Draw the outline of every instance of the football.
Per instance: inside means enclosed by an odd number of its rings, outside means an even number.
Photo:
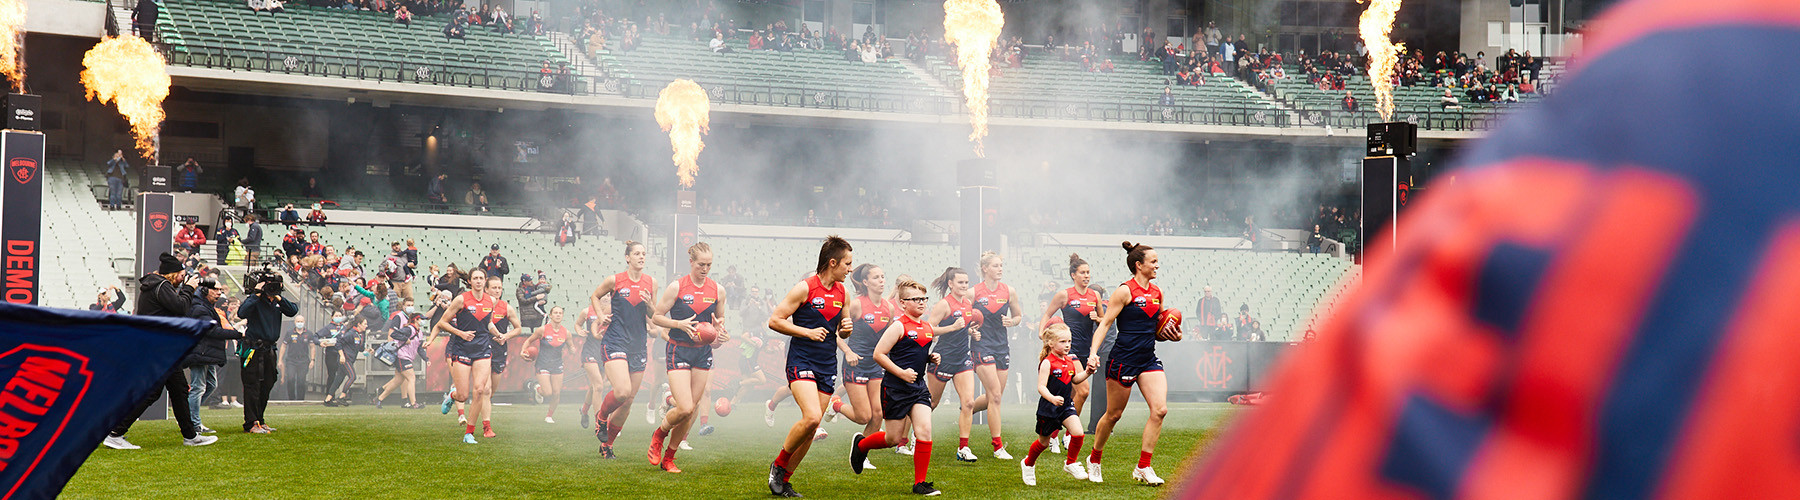
[[[538,347],[535,342],[523,348],[521,352],[525,358],[535,359],[538,354]]]
[[[697,324],[693,336],[700,345],[710,345],[715,342],[718,336],[718,331],[713,323],[707,322],[702,322]]]
[[[970,313],[967,317],[967,326],[970,328],[977,328],[981,326],[986,316],[978,309],[970,309]]]
[[[1156,336],[1159,341],[1178,341],[1182,339],[1181,332],[1182,313],[1178,309],[1172,308],[1167,308],[1158,317],[1156,332]]]
[[[721,417],[728,416],[731,412],[731,404],[730,400],[724,397],[721,397],[716,400],[714,408],[716,414]]]

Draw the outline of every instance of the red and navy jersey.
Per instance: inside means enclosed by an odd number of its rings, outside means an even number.
[[[972,307],[979,309],[984,316],[984,321],[980,327],[981,339],[978,344],[986,352],[1005,352],[1008,348],[1007,328],[1002,319],[1010,313],[1011,301],[1014,297],[1009,286],[1001,284],[991,288],[984,282],[973,287]]]
[[[503,300],[493,299],[492,304],[493,311],[491,318],[497,331],[501,334],[506,334],[511,327],[511,322],[507,315],[512,313],[508,303]]]
[[[853,319],[853,332],[847,343],[853,353],[866,358],[871,356],[882,335],[894,319],[890,301],[863,296],[857,298],[860,309],[860,315]]]
[[[1625,1],[1588,23],[1581,54],[1557,80],[1556,93],[1505,117],[1486,138],[1461,150],[1452,182],[1439,182],[1402,214],[1395,231],[1366,235],[1366,263],[1359,284],[1321,321],[1316,341],[1296,350],[1265,380],[1274,400],[1235,423],[1177,497],[1211,499],[1537,498],[1683,500],[1793,498],[1800,489],[1800,386],[1800,309],[1793,304],[1800,287],[1800,171],[1788,167],[1798,155],[1791,131],[1800,130],[1800,96],[1783,83],[1800,78],[1800,67],[1770,63],[1762,54],[1800,54],[1800,3],[1788,0]],[[1756,51],[1720,51],[1727,43]],[[1702,72],[1678,61],[1705,62]]]
[[[936,350],[941,353],[969,353],[971,340],[970,328],[966,326],[961,329],[943,334],[938,336],[939,344]],[[959,319],[973,316],[973,310],[971,305],[959,300],[953,296],[946,296],[943,300],[947,303],[950,310],[949,314],[944,317],[937,326],[948,326],[953,324]],[[953,357],[949,359],[959,359]]]
[[[843,282],[838,282],[828,288],[823,285],[821,279],[815,275],[805,281],[808,289],[806,299],[790,318],[796,326],[804,329],[823,328],[830,331],[825,340],[819,341],[798,337],[791,337],[788,350],[787,366],[835,370],[837,362],[836,332],[841,322],[842,310],[848,297]]]
[[[1044,359],[1050,363],[1050,375],[1046,383],[1047,388],[1051,394],[1062,397],[1064,402],[1060,405],[1054,405],[1040,396],[1037,415],[1049,418],[1061,417],[1074,411],[1072,393],[1073,386],[1072,379],[1076,370],[1081,367],[1073,361],[1072,355],[1058,357],[1053,355]]]
[[[882,386],[897,389],[923,389],[926,383],[926,366],[929,360],[933,333],[932,327],[920,319],[916,319],[902,315],[897,321],[902,330],[902,335],[889,350],[888,355],[891,361],[900,369],[910,369],[920,376],[913,383],[909,384],[890,373],[883,378]]]
[[[1126,304],[1117,315],[1116,322],[1119,334],[1108,359],[1128,365],[1143,366],[1155,360],[1155,330],[1163,299],[1161,290],[1153,282],[1147,286],[1140,286],[1135,278],[1122,284],[1127,288],[1129,296]]]
[[[474,291],[468,291],[463,294],[462,299],[463,303],[462,309],[457,311],[451,322],[456,329],[474,333],[478,339],[483,332],[487,332],[487,325],[491,322],[494,306],[487,295]]]
[[[1081,347],[1090,344],[1093,331],[1097,324],[1090,316],[1098,307],[1100,299],[1098,292],[1088,288],[1076,287],[1071,287],[1064,292],[1067,300],[1060,310],[1060,319],[1070,330],[1073,344],[1077,347],[1077,352],[1086,352]]]
[[[668,313],[668,318],[676,320],[691,320],[702,323],[713,323],[720,298],[718,285],[709,278],[705,278],[703,284],[695,285],[690,276],[683,276],[679,281],[673,305]],[[700,344],[679,329],[670,329],[669,334],[671,340],[682,345],[694,346]]]
[[[646,344],[649,304],[645,303],[654,291],[654,281],[648,274],[642,274],[636,281],[629,279],[629,273],[623,272],[614,275],[614,284],[610,307],[612,317],[605,334],[609,346],[634,347],[642,349]]]
[[[544,334],[540,340],[542,344],[553,348],[562,346],[569,339],[569,331],[559,324],[546,324],[541,328]]]

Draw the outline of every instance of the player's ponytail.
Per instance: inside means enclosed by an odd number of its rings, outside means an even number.
[[[851,281],[859,296],[870,296],[871,291],[864,281],[874,269],[879,269],[879,267],[873,264],[866,263],[858,266],[853,270],[851,277]]]
[[[958,267],[949,267],[938,277],[931,282],[931,287],[937,290],[940,295],[947,295],[951,282],[959,275],[966,275],[965,271]]]
[[[1139,266],[1147,257],[1147,252],[1154,249],[1148,245],[1141,244],[1134,244],[1128,240],[1121,243],[1123,248],[1128,252],[1127,260],[1128,270],[1135,275]]]

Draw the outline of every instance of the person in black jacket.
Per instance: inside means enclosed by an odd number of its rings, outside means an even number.
[[[192,292],[186,317],[210,322],[213,326],[205,331],[201,339],[182,361],[180,365],[188,371],[188,385],[187,400],[189,412],[178,416],[189,419],[199,434],[211,434],[216,431],[203,425],[199,416],[199,406],[218,388],[218,369],[227,362],[228,340],[242,338],[243,334],[225,327],[231,325],[218,315],[215,304],[221,299],[222,291],[217,283],[211,280],[201,280]]]
[[[194,283],[198,280],[187,276],[181,261],[166,252],[160,255],[157,272],[147,274],[140,278],[140,295],[136,305],[136,315],[145,316],[182,317],[187,315],[192,293],[191,289],[183,289],[178,283]],[[187,402],[188,383],[180,370],[171,370],[164,379],[163,386],[186,446],[203,446],[217,442],[217,437],[198,434],[192,421],[181,417],[190,414]],[[117,449],[139,449],[123,438],[132,425],[160,396],[153,392],[111,430],[103,443],[107,447]]]
[[[244,342],[237,352],[243,358],[242,379],[245,400],[243,429],[248,433],[266,434],[275,430],[266,423],[264,415],[271,392],[279,376],[277,365],[279,358],[277,348],[283,316],[292,317],[298,313],[298,306],[280,295],[284,288],[279,274],[270,272],[264,267],[265,280],[251,284],[250,293],[236,312],[237,317],[246,321]]]
[[[263,241],[262,229],[258,223],[258,217],[254,214],[247,214],[245,218],[245,228],[243,236],[240,240],[246,253],[246,265],[254,266],[259,264],[260,252],[260,246]]]
[[[510,267],[508,261],[500,252],[500,247],[497,243],[490,246],[490,254],[481,261],[479,268],[484,271],[488,277],[501,279],[504,282],[506,275],[510,273]]]
[[[280,371],[281,386],[285,388],[284,399],[295,400],[304,400],[308,389],[306,378],[310,371],[312,360],[312,346],[315,342],[313,332],[307,330],[307,318],[298,315],[294,317],[291,329],[282,338],[282,367]]]
[[[89,306],[89,310],[107,312],[118,312],[125,302],[126,298],[122,291],[115,286],[109,286],[101,291],[97,297],[97,301]]]

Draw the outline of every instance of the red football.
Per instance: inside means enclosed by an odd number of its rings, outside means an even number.
[[[967,326],[971,328],[979,328],[984,321],[985,315],[978,309],[970,309],[970,313],[967,317]]]
[[[1182,314],[1178,309],[1172,308],[1166,308],[1158,317],[1156,332],[1156,337],[1161,341],[1177,341],[1181,340],[1181,334]]]
[[[731,403],[729,399],[721,397],[716,400],[714,408],[715,412],[718,416],[724,417],[729,415],[731,411]]]
[[[522,349],[522,353],[524,357],[529,358],[536,358],[538,354],[538,347],[535,343],[531,343],[533,344],[528,345]]]
[[[718,332],[713,323],[705,322],[697,323],[693,336],[698,343],[702,345],[710,345],[715,342],[718,336]]]

